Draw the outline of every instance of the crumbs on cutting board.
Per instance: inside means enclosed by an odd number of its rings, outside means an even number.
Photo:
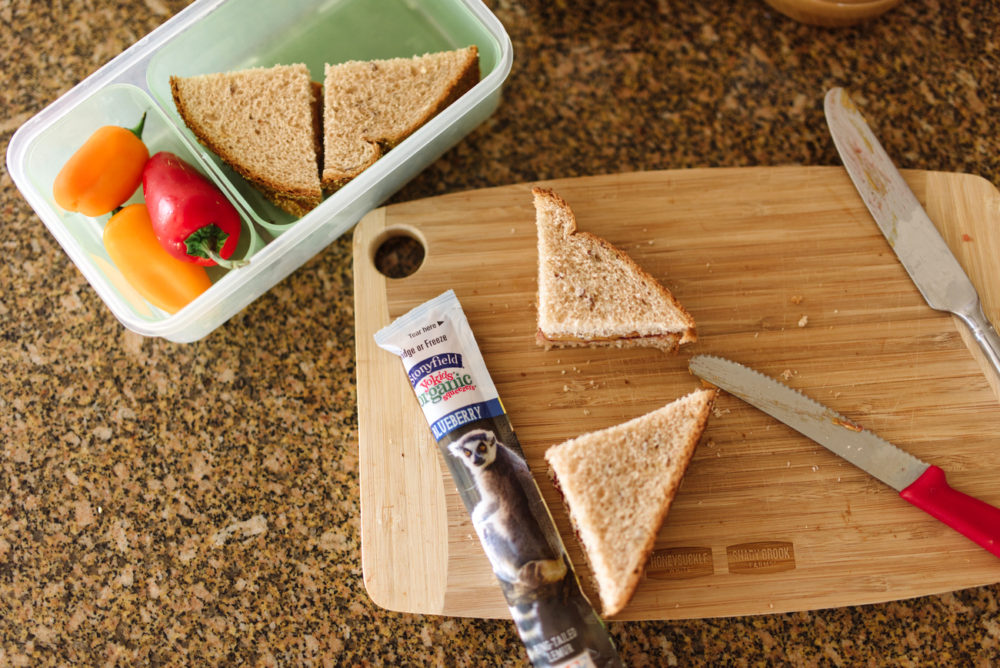
[[[807,325],[808,321],[808,317],[807,315],[803,315],[798,321],[797,323],[798,327],[803,328]]]
[[[790,380],[793,377],[798,373],[790,369],[786,369],[781,372],[780,376],[786,381]]]

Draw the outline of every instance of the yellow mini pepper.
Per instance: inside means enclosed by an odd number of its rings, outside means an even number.
[[[145,112],[138,125],[132,129],[115,126],[103,126],[93,133],[88,139],[70,158],[58,173],[53,186],[53,197],[59,206],[69,211],[76,211],[88,216],[100,216],[115,210],[131,197],[140,184],[143,168],[149,156],[148,150],[140,137],[146,117]]]
[[[148,301],[159,308],[172,314],[179,310],[213,285],[204,267],[196,264],[184,262],[173,257],[161,246],[155,235],[146,205],[139,203],[124,207],[109,220],[104,229],[103,240],[105,248],[114,263],[133,287]]]

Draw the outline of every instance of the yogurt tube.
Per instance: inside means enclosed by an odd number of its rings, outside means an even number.
[[[554,522],[525,461],[524,455],[483,359],[469,323],[452,289],[408,312],[374,335],[377,345],[401,357],[409,381],[496,576],[531,663],[538,668],[614,667],[623,665],[606,628],[583,593]]]

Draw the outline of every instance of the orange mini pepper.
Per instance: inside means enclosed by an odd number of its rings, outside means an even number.
[[[148,149],[140,138],[146,117],[145,112],[138,125],[132,129],[115,126],[103,126],[93,133],[87,140],[68,160],[57,175],[53,187],[53,196],[59,206],[69,211],[76,211],[88,216],[100,216],[115,210],[131,197],[141,183],[142,171],[149,156]]]
[[[213,285],[204,267],[173,258],[161,245],[154,232],[146,205],[139,203],[127,206],[113,215],[104,228],[103,237],[104,246],[114,263],[133,287],[152,304],[172,315]]]

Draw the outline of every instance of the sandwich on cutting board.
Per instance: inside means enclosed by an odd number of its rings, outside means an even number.
[[[627,254],[604,239],[585,231],[578,231],[575,216],[567,203],[551,189],[533,188],[538,238],[538,321],[537,342],[547,348],[596,345],[625,347],[638,346],[657,348],[674,353],[679,345],[695,341],[697,337],[693,318],[665,287],[633,261]]]
[[[717,391],[713,389],[699,389],[647,414],[615,426],[586,434],[549,448],[545,454],[550,474],[568,509],[570,520],[582,545],[595,580],[604,616],[614,615],[621,611],[632,597],[683,476],[705,429]]]

